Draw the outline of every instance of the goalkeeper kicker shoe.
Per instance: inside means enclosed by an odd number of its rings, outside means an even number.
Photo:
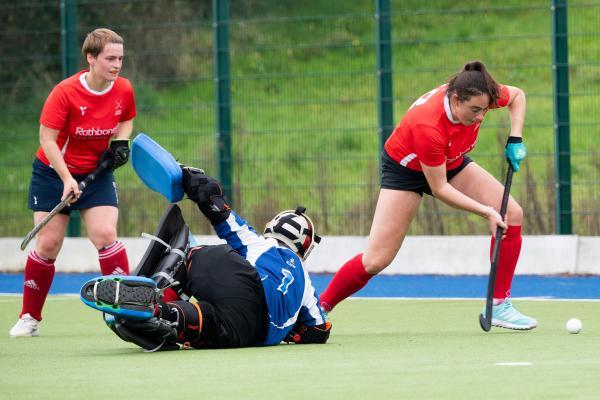
[[[530,330],[536,328],[538,324],[537,320],[521,313],[513,306],[511,300],[507,298],[504,302],[493,306],[492,313],[492,324],[493,326],[517,330]],[[485,316],[485,306],[483,313]]]
[[[157,288],[156,282],[149,278],[136,276],[117,276],[111,275],[95,278],[85,283],[82,288],[80,294],[80,298],[86,305],[109,314],[126,319],[143,321],[153,317],[155,309],[161,293]]]
[[[10,337],[28,337],[39,336],[39,321],[35,319],[28,313],[26,313],[20,317],[20,318],[17,322],[9,332]]]

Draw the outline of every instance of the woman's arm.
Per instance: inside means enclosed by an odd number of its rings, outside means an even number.
[[[506,86],[509,91],[509,100],[507,106],[508,107],[511,124],[511,129],[510,136],[515,137],[522,137],[522,133],[525,119],[526,109],[526,98],[524,92],[519,88],[511,86]]]
[[[133,129],[133,119],[128,120],[120,122],[117,127],[117,131],[114,137],[114,139],[119,140],[125,140],[129,139],[132,133]]]
[[[59,131],[40,124],[40,129],[39,133],[40,139],[40,144],[48,160],[63,182],[64,187],[61,199],[63,201],[70,192],[74,192],[75,196],[73,202],[79,197],[80,193],[77,181],[74,179],[69,171],[57,142]]]
[[[465,210],[486,218],[491,232],[494,234],[498,226],[504,229],[508,228],[497,211],[493,207],[486,205],[480,203],[462,193],[449,184],[446,177],[446,168],[445,164],[433,167],[420,163],[423,171],[434,196],[452,207]]]
[[[509,100],[507,106],[509,110],[511,125],[511,131],[505,149],[505,155],[511,164],[515,172],[519,172],[520,164],[526,155],[526,150],[525,146],[522,142],[522,134],[524,123],[526,108],[526,102],[525,95],[521,89],[515,87],[507,86],[509,93]]]

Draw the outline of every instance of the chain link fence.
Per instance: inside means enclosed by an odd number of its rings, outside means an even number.
[[[229,34],[232,134],[231,144],[232,198],[236,209],[259,228],[276,212],[304,204],[324,235],[368,235],[378,193],[380,140],[378,133],[375,0],[287,1],[232,0],[230,5]],[[528,109],[524,135],[528,153],[523,170],[515,176],[512,193],[525,209],[525,234],[554,234],[557,196],[553,111],[555,94],[553,90],[551,5],[547,0],[519,1],[433,1],[391,0],[394,122],[399,121],[414,99],[447,80],[469,60],[481,59],[499,82],[523,88],[527,95]],[[145,132],[169,150],[180,162],[202,167],[212,176],[218,173],[212,9],[210,1],[107,1],[77,0],[76,5],[76,34],[79,47],[86,33],[101,25],[115,30],[126,39],[123,75],[133,81],[138,109],[134,132]],[[4,23],[0,36],[0,114],[3,122],[0,173],[4,206],[0,212],[0,236],[22,236],[31,226],[32,217],[26,203],[31,164],[38,142],[39,115],[45,97],[62,76],[60,1],[24,1],[17,4],[1,0],[0,11]],[[600,104],[600,2],[569,1],[568,6],[569,76],[573,234],[600,235],[600,120],[596,109]],[[142,231],[152,231],[167,202],[143,186],[129,165],[115,172],[120,190],[120,236],[137,236]],[[427,197],[409,234],[485,234],[487,229],[482,220]],[[506,109],[488,114],[472,157],[501,180],[506,167],[502,154],[510,124]],[[183,207],[194,233],[210,233],[210,227],[187,200]]]

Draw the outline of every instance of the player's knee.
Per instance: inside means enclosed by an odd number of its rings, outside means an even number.
[[[381,253],[373,255],[367,253],[363,254],[362,262],[364,268],[366,272],[372,275],[378,274],[388,266],[392,261],[395,255],[390,256],[382,252]]]
[[[47,258],[55,258],[59,252],[62,245],[63,239],[62,237],[56,235],[44,234],[40,234],[36,241],[36,251],[39,256]]]
[[[89,232],[89,237],[92,242],[97,248],[101,248],[110,244],[116,241],[117,237],[116,228],[110,225],[106,225],[104,226],[97,226],[94,230]]]
[[[515,225],[522,225],[523,217],[523,210],[521,206],[517,203],[515,201],[514,203],[510,205],[507,211],[507,217],[508,225],[514,226]]]

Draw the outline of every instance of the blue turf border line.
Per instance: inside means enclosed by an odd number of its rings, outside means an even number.
[[[467,298],[480,299],[485,297],[487,281],[487,276],[456,276],[434,275],[378,275],[371,280],[367,286],[356,294],[357,297],[372,298],[445,298],[452,299]],[[543,276],[519,275],[515,277],[511,296],[518,298],[529,297],[547,299],[600,299],[600,276]],[[57,273],[49,294],[78,294],[82,285],[87,281],[100,275],[98,274],[79,274]],[[14,274],[0,273],[0,294],[21,294],[23,285],[23,273]],[[314,285],[318,292],[322,292],[333,276],[329,274],[311,274]]]

